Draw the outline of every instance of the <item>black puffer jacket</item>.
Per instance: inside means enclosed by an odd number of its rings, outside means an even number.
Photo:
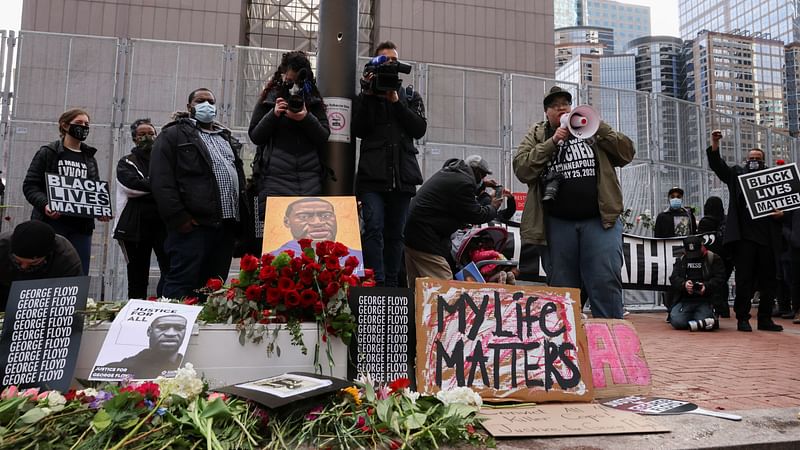
[[[263,207],[265,196],[305,196],[320,195],[322,188],[322,178],[324,173],[319,154],[324,148],[330,134],[330,130],[324,106],[320,99],[314,98],[306,102],[307,113],[304,119],[300,121],[292,120],[284,115],[280,117],[274,115],[273,111],[279,90],[273,89],[267,96],[266,100],[255,107],[249,127],[249,137],[258,147],[258,153],[254,164],[260,200],[259,204]]]
[[[33,157],[23,183],[23,192],[27,201],[34,207],[30,218],[52,223],[55,222],[45,216],[44,209],[48,202],[45,173],[58,173],[58,163],[65,149],[61,140],[57,140],[42,146]],[[87,172],[87,178],[93,180],[99,180],[99,172],[97,162],[94,156],[98,149],[81,143],[80,148],[82,153],[86,156]],[[67,221],[81,232],[85,234],[91,234],[95,227],[94,218],[67,217],[63,216],[58,220]]]
[[[131,154],[122,157],[117,164],[117,213],[119,217],[114,232],[114,239],[133,242],[140,242],[143,235],[152,235],[163,231],[165,225],[158,212],[156,201],[151,192],[149,172],[150,158],[150,153],[137,147],[132,150]]]
[[[417,158],[418,150],[414,147],[413,140],[422,138],[426,134],[427,125],[422,97],[415,91],[409,95],[407,90],[400,90],[398,102],[391,103],[384,97],[360,93],[354,104],[353,122],[352,129],[355,136],[361,138],[360,153],[356,178],[356,193],[396,191],[414,193],[423,180]]]
[[[223,220],[218,186],[211,165],[211,157],[193,120],[188,118],[188,113],[182,113],[178,119],[164,126],[161,133],[156,139],[151,153],[150,170],[150,180],[151,188],[161,216],[169,229],[176,229],[193,219],[202,225],[217,225]],[[229,142],[234,154],[234,161],[238,175],[240,220],[246,220],[242,215],[247,213],[247,206],[244,201],[245,178],[240,152],[242,146],[231,134],[229,130],[223,128],[221,135]]]
[[[476,198],[477,183],[472,170],[463,160],[451,159],[445,163],[444,167],[423,184],[412,201],[405,229],[405,245],[413,249],[442,256],[448,258],[451,248],[450,237],[457,230],[471,224],[480,224],[488,222],[496,217],[497,211],[491,204],[482,206]]]

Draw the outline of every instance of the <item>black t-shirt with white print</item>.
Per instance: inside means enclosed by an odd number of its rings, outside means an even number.
[[[70,176],[84,179],[88,177],[88,167],[86,161],[86,157],[83,152],[77,152],[66,148],[61,154],[58,163],[58,174],[64,176]]]
[[[556,171],[564,176],[555,199],[545,203],[546,212],[550,215],[561,219],[578,220],[588,219],[599,216],[596,167],[596,161],[594,150],[585,140],[572,137],[560,146],[549,166],[551,171]]]

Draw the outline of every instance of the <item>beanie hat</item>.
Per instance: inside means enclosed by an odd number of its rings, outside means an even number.
[[[43,222],[36,220],[32,220],[22,223],[16,226],[13,232],[10,243],[11,251],[14,255],[24,258],[34,258],[46,256],[54,249],[55,233],[51,226]]]

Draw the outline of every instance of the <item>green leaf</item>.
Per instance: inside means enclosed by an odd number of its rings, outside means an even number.
[[[42,419],[48,415],[42,408],[36,407],[31,409],[24,414],[19,419],[21,423],[26,424],[34,424]]]
[[[385,422],[389,422],[390,411],[391,407],[391,400],[387,399],[377,401],[376,410],[378,416],[381,421]]]
[[[423,427],[428,416],[424,413],[413,413],[405,418],[405,424],[407,428],[412,430]]]
[[[476,407],[463,404],[450,404],[447,409],[445,415],[454,415],[461,418],[466,418],[472,414],[478,412]]]
[[[224,419],[232,417],[232,413],[224,402],[220,398],[216,398],[205,406],[205,407],[200,415],[200,417],[205,419],[210,418],[222,418]]]
[[[368,403],[374,403],[376,400],[376,396],[373,385],[369,383],[365,383],[364,387],[365,391],[365,396]],[[331,360],[332,360],[330,353],[328,356],[330,361]]]
[[[95,415],[92,421],[92,428],[98,432],[103,430],[110,426],[112,422],[109,413],[104,409],[100,409]]]

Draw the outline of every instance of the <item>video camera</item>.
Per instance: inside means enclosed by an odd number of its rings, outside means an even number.
[[[298,72],[294,82],[284,83],[284,88],[283,97],[287,100],[288,106],[288,110],[294,113],[297,113],[303,110],[306,96],[311,92],[310,82],[308,80],[308,72],[304,69],[300,69]]]
[[[369,82],[362,78],[361,83],[362,89],[366,90],[370,90],[374,93],[384,93],[392,91],[396,91],[401,88],[402,82],[398,75],[399,73],[410,74],[412,66],[398,61],[394,61],[384,55],[380,55],[371,59],[365,66],[363,73],[363,78],[372,73],[373,76]]]

